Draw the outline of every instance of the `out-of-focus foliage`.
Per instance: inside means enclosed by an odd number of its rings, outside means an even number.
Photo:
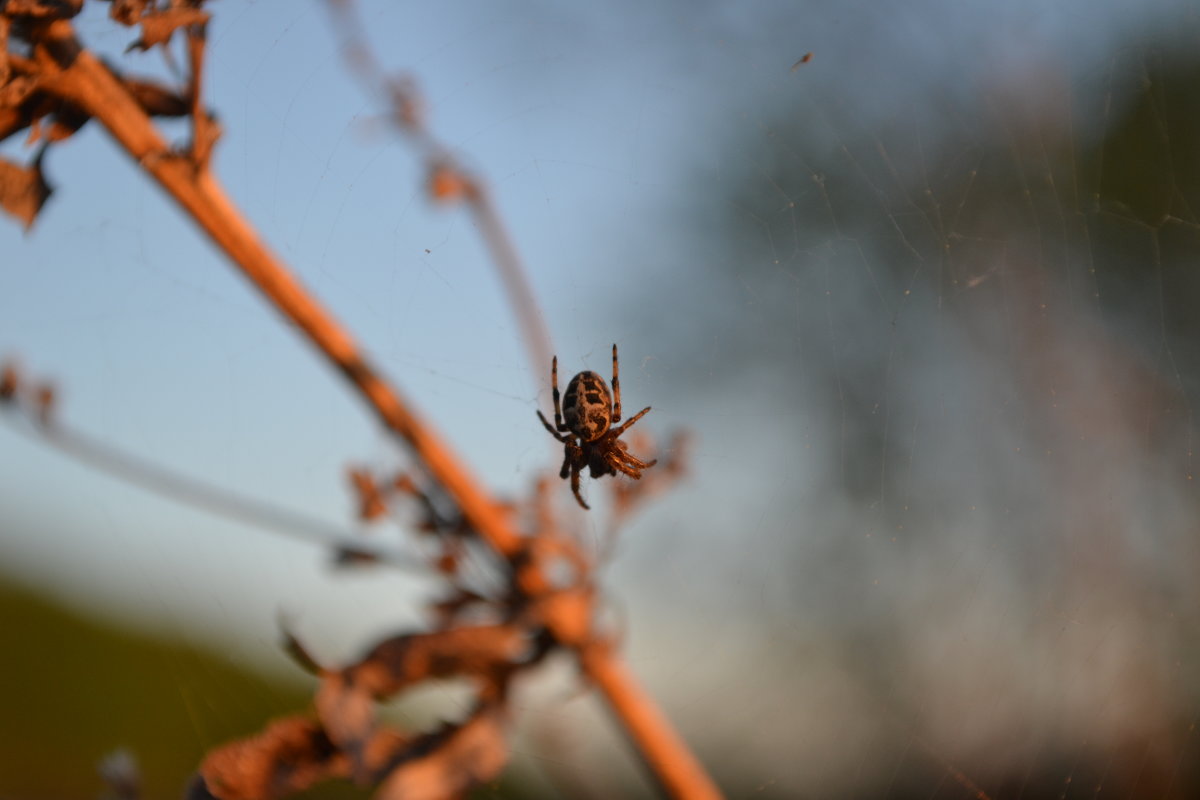
[[[930,88],[926,106],[865,126],[849,101],[829,95],[736,129],[723,151],[680,195],[695,240],[688,278],[654,286],[634,320],[696,365],[677,376],[713,396],[725,391],[745,437],[766,425],[778,436],[779,449],[751,454],[771,464],[760,504],[735,535],[751,553],[763,542],[791,551],[791,611],[778,621],[771,647],[797,666],[785,713],[763,719],[757,750],[772,748],[773,735],[797,741],[796,759],[817,751],[822,735],[841,736],[830,757],[798,771],[794,779],[822,794],[887,788],[891,796],[986,792],[987,796],[1049,796],[1068,786],[1134,796],[1191,797],[1200,783],[1194,720],[1200,708],[1200,616],[1194,571],[1200,560],[1199,509],[1192,482],[1200,381],[1200,72],[1193,55],[1151,45],[1117,52],[1105,69],[1033,63],[975,92]],[[760,761],[739,778],[748,786],[763,776]],[[836,682],[821,684],[826,659],[836,664]],[[655,314],[669,298],[689,314]]]
[[[0,623],[6,644],[2,671],[6,691],[0,693],[0,794],[9,797],[99,797],[104,788],[99,771],[100,760],[120,747],[130,753],[140,767],[145,797],[178,797],[206,751],[226,740],[258,729],[268,719],[303,708],[312,698],[302,683],[274,680],[186,642],[133,633],[85,618],[15,584],[0,585]],[[361,796],[348,791],[335,796]]]

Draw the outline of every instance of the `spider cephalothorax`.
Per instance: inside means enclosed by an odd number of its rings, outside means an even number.
[[[589,371],[581,372],[572,378],[560,403],[557,374],[557,356],[552,360],[552,379],[555,422],[553,426],[538,410],[538,417],[549,432],[566,447],[560,475],[563,479],[570,477],[572,490],[579,504],[586,509],[590,508],[580,495],[580,473],[586,466],[593,478],[621,473],[640,480],[642,470],[654,465],[656,460],[644,462],[628,453],[626,445],[619,438],[622,433],[649,411],[647,407],[616,428],[611,427],[621,419],[621,402],[618,367],[617,347],[614,343],[612,393],[599,374]]]

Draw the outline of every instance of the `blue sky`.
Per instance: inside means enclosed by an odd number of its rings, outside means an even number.
[[[816,486],[825,465],[811,455],[831,436],[817,413],[784,404],[768,370],[732,387],[723,378],[731,366],[712,356],[710,386],[680,388],[678,357],[632,319],[645,285],[687,285],[706,253],[686,236],[698,175],[751,169],[766,158],[755,147],[728,143],[766,138],[781,109],[811,121],[813,147],[835,148],[880,121],[920,116],[923,102],[955,102],[1049,63],[1073,80],[1100,82],[1142,28],[1155,29],[1160,18],[1197,22],[1183,4],[899,3],[592,4],[363,3],[363,18],[383,64],[417,78],[436,134],[487,179],[542,303],[566,376],[583,367],[605,371],[610,343],[620,342],[625,406],[656,408],[640,425],[661,437],[680,424],[700,429],[692,481],[626,531],[611,579],[637,611],[631,624],[637,663],[659,681],[722,679],[716,668],[688,666],[708,658],[709,643],[664,595],[758,619],[790,614],[788,569],[769,558],[773,544],[799,534],[788,516],[761,501]],[[57,191],[31,232],[0,224],[0,354],[16,354],[28,372],[56,380],[68,422],[153,460],[336,524],[351,526],[352,502],[342,476],[349,462],[391,468],[405,463],[351,394],[94,125],[49,154],[47,170]],[[549,406],[547,365],[529,365],[504,295],[469,219],[459,211],[431,206],[422,189],[423,168],[344,69],[327,13],[320,3],[227,2],[213,5],[207,96],[225,129],[214,164],[231,195],[274,249],[356,334],[423,413],[498,492],[522,492],[561,456],[533,414]],[[334,655],[419,616],[413,602],[428,585],[395,575],[329,576],[319,550],[180,507],[90,471],[0,425],[0,564],[7,573],[102,613],[130,614],[146,625],[220,643],[238,658],[275,663],[275,615],[283,608]],[[158,55],[121,55],[132,33],[112,27],[94,2],[78,25],[82,37],[129,70],[164,74]],[[731,326],[755,326],[755,299],[749,288],[713,316]],[[801,442],[781,441],[779,428],[809,413],[817,430]],[[660,325],[688,309],[669,294],[659,300]],[[736,569],[737,579],[708,592],[715,564]],[[796,636],[808,623],[800,618],[767,635]],[[581,522],[589,537],[604,532],[599,513]],[[712,327],[713,353],[733,331]],[[667,564],[666,583],[646,579]],[[698,518],[709,530],[685,538]]]

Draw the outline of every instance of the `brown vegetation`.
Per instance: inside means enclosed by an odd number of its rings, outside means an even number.
[[[41,169],[47,151],[94,119],[182,207],[285,318],[295,324],[356,390],[385,428],[409,449],[419,472],[380,480],[359,469],[351,472],[364,520],[384,519],[399,502],[418,511],[418,532],[440,543],[432,565],[444,577],[447,593],[433,605],[439,622],[432,630],[397,635],[379,643],[362,658],[342,668],[318,664],[291,635],[287,647],[302,665],[321,676],[313,712],[268,723],[261,733],[216,749],[203,761],[189,797],[276,798],[333,777],[378,787],[380,798],[452,798],[499,775],[508,760],[507,735],[514,710],[508,702],[512,683],[557,650],[574,654],[586,679],[602,693],[642,759],[670,797],[718,797],[714,784],[625,666],[610,634],[596,623],[595,559],[583,553],[546,494],[555,484],[541,482],[523,502],[508,503],[493,497],[364,353],[350,333],[296,279],[227,198],[209,163],[221,130],[203,104],[202,81],[209,15],[202,0],[111,0],[111,20],[140,32],[130,50],[165,48],[181,38],[187,64],[185,85],[176,88],[124,75],[86,49],[71,25],[84,0],[11,0],[0,4],[0,140],[24,131],[37,153],[24,165],[0,160],[0,206],[29,228],[51,193]],[[335,19],[349,35],[349,62],[363,80],[383,94],[395,126],[411,141],[427,166],[429,198],[443,203],[464,202],[476,217],[520,320],[533,363],[548,363],[549,339],[511,243],[480,180],[467,174],[423,126],[421,108],[412,80],[387,80],[358,35],[351,7],[334,2]],[[429,679],[463,677],[474,684],[474,705],[466,719],[429,732],[411,734],[380,724],[376,704]],[[0,399],[6,409],[23,413],[43,435],[55,434],[54,391],[49,384],[31,385],[10,365],[0,379]],[[491,548],[499,589],[484,594],[460,578],[461,558],[472,541]],[[638,500],[683,470],[677,457],[655,479],[619,488],[616,515],[622,520]],[[187,116],[192,140],[183,148],[169,145],[151,119],[156,116]],[[362,553],[341,544],[338,560],[351,561]]]

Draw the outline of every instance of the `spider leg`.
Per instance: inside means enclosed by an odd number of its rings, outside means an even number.
[[[605,454],[605,462],[614,469],[637,479],[641,477],[641,471],[657,464],[657,459],[645,462],[630,453],[625,442],[616,439],[613,448]]]
[[[580,506],[586,510],[591,510],[580,494],[580,470],[578,465],[571,467],[571,487],[575,497]]]
[[[614,424],[620,421],[621,417],[621,398],[619,380],[617,346],[614,342],[612,351],[613,359],[613,373],[612,384],[614,400],[613,412],[611,422]]]
[[[641,475],[640,470],[619,460],[614,455],[606,462],[613,468],[615,472],[619,472],[634,479],[640,479]]]
[[[561,402],[557,376],[557,355],[552,358],[552,371],[553,401],[555,416],[555,428],[559,431],[565,430],[562,418],[561,407]]]
[[[560,470],[560,479],[566,479],[571,472],[572,456],[570,449],[567,449],[564,454],[564,458],[562,466]]]
[[[623,423],[618,427],[612,430],[609,435],[613,436],[614,438],[619,436],[642,417],[651,410],[651,407],[647,407]]]
[[[646,469],[657,464],[657,459],[654,459],[648,462],[644,462],[631,454],[624,452],[621,457],[624,463],[639,469]]]
[[[537,415],[547,430],[559,441],[565,443],[569,442],[571,438],[560,434],[555,429],[543,415],[539,409]]]

